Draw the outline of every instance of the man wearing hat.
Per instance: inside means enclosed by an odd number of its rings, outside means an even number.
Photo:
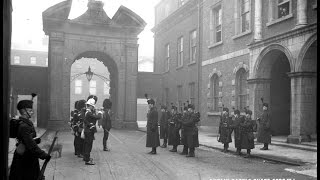
[[[177,112],[177,107],[173,105],[172,104],[171,111],[171,117],[169,120],[168,137],[168,145],[173,145],[173,148],[170,150],[168,151],[173,152],[177,152],[177,147],[180,143],[180,136],[179,131],[181,128],[181,123],[178,122],[178,121],[181,117],[182,114]]]
[[[271,120],[270,115],[268,109],[268,105],[267,103],[263,103],[263,112],[260,118],[257,119],[257,120],[259,123],[258,133],[257,137],[257,141],[264,144],[264,147],[259,150],[268,150],[268,144],[271,143],[271,132],[270,123],[271,125],[270,118]]]
[[[84,129],[84,122],[86,110],[86,100],[82,99],[83,100],[79,100],[77,104],[77,109],[79,110],[78,117],[79,118],[78,125],[79,123],[78,133],[80,134],[79,147],[79,152],[78,150],[79,154],[78,157],[81,158],[85,157],[84,156],[84,139],[81,138],[81,134],[83,129]]]
[[[199,147],[198,130],[197,126],[196,124],[200,121],[200,117],[199,113],[194,113],[194,105],[190,104],[188,104],[188,111],[186,114],[184,121],[182,121],[182,124],[184,131],[185,144],[187,148],[190,148],[186,157],[194,157],[195,155],[194,150],[195,152],[195,147]]]
[[[24,179],[37,179],[40,174],[39,158],[43,160],[52,158],[51,156],[44,151],[40,149],[34,139],[37,135],[32,122],[30,119],[33,114],[33,100],[22,100],[17,104],[17,108],[20,114],[19,119],[19,124],[18,128],[17,139],[18,143],[16,145],[17,147],[14,153],[9,176],[9,180]]]
[[[160,126],[160,139],[163,139],[163,145],[159,147],[163,148],[166,148],[167,146],[168,130],[168,112],[166,111],[166,107],[165,105],[161,105],[161,109]]]
[[[103,102],[103,111],[101,123],[102,127],[104,131],[103,142],[103,150],[105,151],[109,151],[109,149],[107,147],[107,142],[109,134],[109,132],[111,128],[111,123],[110,112],[112,105],[112,101],[111,103],[110,99],[105,99]]]
[[[223,148],[222,152],[228,152],[229,143],[232,142],[231,135],[232,126],[231,128],[232,123],[232,120],[230,116],[229,118],[229,109],[227,108],[223,108],[223,112],[220,120],[219,129],[219,133],[220,135],[218,141],[224,144],[224,150]]]
[[[77,156],[80,155],[80,142],[81,138],[80,136],[81,134],[79,132],[79,122],[80,120],[79,115],[79,111],[80,111],[77,107],[78,101],[76,101],[75,104],[75,110],[72,112],[74,112],[71,120],[71,125],[74,135],[74,145],[75,153],[73,153]]]
[[[94,138],[94,134],[96,131],[96,121],[101,118],[101,116],[102,112],[99,111],[97,115],[94,110],[95,106],[95,100],[92,98],[86,102],[87,107],[84,120],[84,132],[85,136],[84,147],[84,160],[86,165],[93,165],[95,164],[90,157],[90,151],[91,153]]]
[[[155,101],[152,99],[148,99],[150,100],[147,100],[149,108],[149,110],[147,114],[147,132],[146,143],[146,147],[150,147],[153,149],[148,153],[151,154],[157,154],[156,149],[159,145],[160,147],[160,142],[158,128],[158,114],[157,110],[155,106]]]
[[[240,126],[241,134],[241,140],[240,144],[241,142],[240,148],[241,146],[240,152],[242,148],[243,149],[247,149],[247,155],[243,157],[248,158],[250,157],[251,149],[254,149],[254,133],[253,135],[254,127],[254,122],[251,118],[252,112],[251,110],[246,110],[246,115],[244,121],[240,122]]]
[[[184,106],[181,118],[179,120],[178,118],[180,125],[181,123],[181,143],[183,146],[183,151],[179,154],[182,155],[188,155],[188,150],[187,141],[185,133],[185,126],[183,124],[183,120],[184,122],[187,118],[188,114],[188,107],[186,106]]]
[[[237,150],[236,152],[239,156],[241,153],[241,136],[240,127],[240,123],[244,121],[244,119],[241,115],[240,117],[240,112],[237,108],[234,112],[234,118],[233,122],[231,126],[232,127],[234,131],[234,135],[235,147]]]

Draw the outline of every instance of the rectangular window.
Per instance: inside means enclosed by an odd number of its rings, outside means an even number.
[[[211,112],[212,111],[218,112],[219,110],[219,79],[217,74],[215,74],[211,77],[210,82],[210,93],[211,101],[210,103],[212,104],[211,108]]]
[[[165,71],[169,71],[170,65],[170,46],[168,43],[166,46],[166,54],[165,67]]]
[[[178,40],[178,49],[177,47],[178,51],[178,59],[177,57],[178,63],[177,62],[178,67],[184,66],[183,65],[183,37],[180,37]]]
[[[110,88],[108,84],[104,82],[104,95],[110,94],[109,93]]]
[[[240,9],[241,15],[241,32],[245,32],[249,30],[250,28],[250,0],[241,0],[241,11]]]
[[[210,18],[211,16],[210,25],[210,32],[211,30],[210,37],[210,43],[213,44],[218,43],[222,41],[222,14],[221,3],[218,3],[218,4],[214,6],[210,12]]]
[[[20,56],[14,56],[14,64],[20,64]]]
[[[279,18],[289,15],[290,4],[290,0],[278,0],[278,8],[277,6],[278,12],[278,18]]]
[[[92,80],[90,81],[90,85],[89,89],[90,87],[89,91],[91,95],[96,95],[96,81]]]
[[[30,63],[34,65],[36,64],[36,57],[31,57],[30,59]]]
[[[178,101],[178,111],[179,109],[181,113],[183,110],[182,95],[182,85],[178,85],[180,86],[177,86],[177,93],[178,99],[177,97]]]
[[[75,94],[81,94],[82,92],[82,80],[75,80]]]
[[[197,31],[195,30],[191,32],[190,35],[190,63],[193,62],[197,61],[196,60],[196,37],[197,33],[196,35]]]
[[[48,66],[48,58],[46,58],[46,66]]]
[[[189,83],[189,100],[191,104],[194,104],[195,102],[195,83],[193,82],[191,83]]]

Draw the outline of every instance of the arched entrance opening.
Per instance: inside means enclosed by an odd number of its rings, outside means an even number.
[[[265,103],[266,101],[269,105],[269,111],[271,115],[271,128],[273,136],[282,135],[290,135],[290,98],[291,90],[290,79],[287,73],[291,70],[289,60],[286,54],[280,49],[275,48],[268,51],[261,59],[256,71],[258,79],[259,78],[268,80],[267,82],[262,90],[261,97],[255,97],[258,98],[263,98]],[[262,109],[262,105],[258,108]]]
[[[70,86],[70,107],[72,111],[76,100],[84,99],[86,100],[89,95],[97,95],[98,99],[96,106],[98,108],[102,107],[103,100],[107,98],[111,99],[112,105],[112,111],[115,115],[113,117],[117,117],[117,103],[118,105],[117,98],[118,70],[116,64],[112,58],[106,54],[101,52],[88,51],[81,53],[75,57],[72,64],[70,68],[70,75],[71,79]],[[87,72],[89,65],[94,75],[89,83],[85,75],[79,76],[76,79],[73,74],[80,71],[77,69],[81,69],[82,73]],[[79,90],[81,91],[79,94]],[[111,119],[114,121],[115,119]]]

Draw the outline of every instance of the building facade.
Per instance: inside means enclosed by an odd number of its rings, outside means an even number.
[[[268,103],[272,119],[271,128],[274,135],[286,135],[288,142],[297,143],[310,140],[316,137],[316,95],[316,87],[317,73],[316,62],[317,54],[316,50],[317,44],[317,2],[313,0],[309,1],[299,0],[234,0],[230,1],[218,0],[202,1],[199,10],[201,19],[199,28],[201,36],[200,45],[200,56],[201,68],[197,70],[192,69],[186,72],[181,72],[181,76],[186,80],[189,73],[194,75],[200,72],[199,82],[200,102],[200,108],[202,125],[207,125],[217,128],[222,107],[228,107],[232,113],[232,108],[239,109],[243,114],[245,107],[253,110],[253,118],[255,119],[262,113],[262,102]],[[182,25],[183,20],[171,27],[169,19],[181,17],[178,9],[166,18],[162,20],[163,26],[167,26],[167,32],[172,31],[171,34],[180,33],[199,21],[194,20]],[[155,52],[155,67],[164,67],[166,62],[163,57],[166,51],[159,53]],[[165,37],[169,40],[174,39],[166,34],[155,31],[155,49],[161,49],[159,37]],[[176,79],[177,75],[168,74],[168,79]],[[162,79],[165,79],[166,74],[162,74]],[[170,90],[176,85],[169,85]],[[189,11],[191,17],[194,11]],[[159,4],[167,2],[164,0]]]
[[[154,72],[162,75],[161,80],[162,97],[160,102],[168,106],[172,103],[178,106],[179,111],[182,111],[183,105],[188,101],[196,106],[197,111],[199,108],[199,88],[201,81],[199,80],[200,76],[200,57],[199,51],[200,49],[200,35],[199,31],[200,19],[200,12],[198,4],[200,1],[196,0],[182,1],[163,0],[155,8],[155,26],[153,29],[155,41],[154,50]]]

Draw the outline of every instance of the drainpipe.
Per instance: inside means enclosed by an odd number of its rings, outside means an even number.
[[[200,31],[201,33],[200,24],[201,17],[200,12],[200,8],[201,0],[198,0],[198,25],[197,29],[199,30],[197,32],[198,36],[198,71],[197,69],[198,73],[197,77],[198,85],[198,105],[197,107],[199,112],[200,108],[200,104],[201,105],[200,101],[200,97],[201,95],[200,91],[201,87],[200,89],[201,81],[200,83],[201,71],[201,63],[202,65],[201,56],[201,45],[200,47],[201,42]]]
[[[125,90],[124,95],[124,122],[126,118],[126,102],[127,98],[126,100],[127,97],[126,92],[127,92],[126,88],[127,76],[127,32],[125,32],[125,41],[124,45],[125,57],[125,68],[124,77],[125,75],[124,80],[125,80],[124,87],[124,92]]]

